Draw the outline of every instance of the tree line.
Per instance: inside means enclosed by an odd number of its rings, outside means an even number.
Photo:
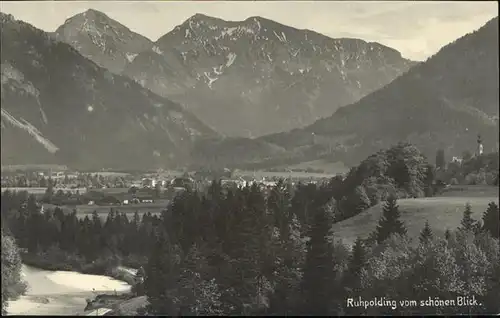
[[[436,155],[436,167],[438,171],[436,177],[445,182],[452,184],[475,185],[493,185],[498,186],[499,178],[499,153],[495,152],[474,156],[467,152],[464,153],[460,161],[453,161],[447,162],[445,158],[445,153],[443,149],[439,149]]]

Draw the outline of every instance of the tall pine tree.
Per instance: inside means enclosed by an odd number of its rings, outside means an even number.
[[[168,289],[174,287],[176,282],[175,276],[176,268],[176,264],[175,260],[176,256],[168,238],[168,235],[161,230],[158,233],[147,264],[145,272],[144,287],[150,305],[148,309],[148,314],[159,315],[174,316],[178,314],[178,310],[175,301]]]
[[[446,240],[448,241],[451,237],[451,231],[448,229],[447,228],[444,235]]]
[[[335,276],[333,253],[333,247],[330,241],[332,220],[324,208],[316,206],[309,231],[309,235],[310,239],[307,243],[307,251],[305,264],[303,272],[302,289],[303,306],[302,307],[302,314],[309,315],[329,315],[332,307],[331,302]]]
[[[422,244],[426,244],[432,239],[433,235],[433,234],[428,221],[426,221],[425,225],[420,234],[419,239],[420,243]]]
[[[383,208],[383,215],[376,229],[376,237],[379,244],[388,238],[393,234],[406,235],[407,230],[404,224],[400,219],[400,214],[399,209],[396,198],[392,196],[387,199],[387,200]]]
[[[367,258],[366,251],[362,240],[359,236],[355,242],[352,248],[351,254],[349,258],[347,276],[346,286],[348,291],[360,294],[359,293],[361,288],[361,273],[362,269],[366,266]]]
[[[471,206],[468,202],[465,207],[465,209],[463,213],[463,217],[461,221],[459,229],[460,231],[469,232],[475,231],[477,226],[476,219],[475,221],[472,217],[472,213],[473,214]]]
[[[498,205],[494,202],[490,202],[486,211],[484,212],[483,217],[483,230],[487,231],[493,237],[498,239],[499,238],[500,226],[500,220],[499,209]]]

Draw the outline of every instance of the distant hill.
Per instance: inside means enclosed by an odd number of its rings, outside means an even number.
[[[257,139],[258,144],[263,142],[286,150],[286,156],[282,153],[276,156],[268,152],[260,153],[261,162],[255,165],[272,165],[285,160],[289,163],[313,160],[320,158],[343,162],[351,166],[380,149],[389,147],[401,141],[408,141],[415,145],[430,158],[434,158],[437,149],[444,148],[449,156],[456,155],[460,156],[464,150],[475,151],[477,134],[481,134],[484,141],[485,152],[495,151],[498,147],[499,84],[498,47],[498,18],[495,18],[479,29],[442,48],[439,52],[424,62],[416,66],[386,86],[368,95],[357,102],[339,109],[330,117],[319,120],[305,128],[267,136]],[[218,162],[223,162],[224,158],[218,158]],[[225,153],[231,153],[229,148]],[[259,154],[253,154],[255,159]]]
[[[116,75],[85,58],[69,45],[55,40],[46,33],[8,15],[1,13],[1,154],[2,164],[66,164],[73,167],[95,169],[108,168],[174,166],[185,161],[195,141],[205,138],[215,138],[217,134],[180,106],[145,89],[129,78]]]
[[[123,73],[158,94],[180,103],[216,130],[230,137],[255,137],[305,126],[319,119],[330,115],[339,107],[355,102],[365,95],[382,87],[417,63],[402,58],[398,51],[377,43],[370,43],[357,39],[333,39],[312,31],[295,29],[261,17],[252,17],[239,22],[226,21],[200,14],[196,14],[160,38],[153,45],[103,14],[90,10],[69,19],[58,30],[59,38],[71,44],[85,56],[111,70]]]

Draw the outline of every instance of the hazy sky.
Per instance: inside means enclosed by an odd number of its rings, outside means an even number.
[[[178,1],[157,2],[87,1],[0,1],[0,10],[46,31],[53,31],[68,18],[91,8],[101,11],[133,30],[153,40],[168,32],[194,14],[199,13],[228,20],[243,20],[251,16],[260,16],[301,29],[309,29],[333,37],[350,37],[379,42],[399,50],[404,57],[416,60],[423,60],[435,53],[443,46],[464,35],[479,28],[492,18],[498,15],[498,3],[494,1],[447,2],[433,1],[428,2],[364,1],[300,1]]]

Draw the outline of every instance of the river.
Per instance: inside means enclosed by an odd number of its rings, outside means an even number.
[[[115,292],[126,292],[130,290],[131,286],[126,283],[110,278],[106,276],[82,274],[77,272],[65,271],[48,271],[24,265],[22,265],[22,272],[23,280],[28,284],[28,292],[15,301],[10,301],[7,310],[9,315],[82,315],[88,299],[93,299],[97,294],[105,292],[111,293]],[[105,313],[102,309],[100,314]]]

